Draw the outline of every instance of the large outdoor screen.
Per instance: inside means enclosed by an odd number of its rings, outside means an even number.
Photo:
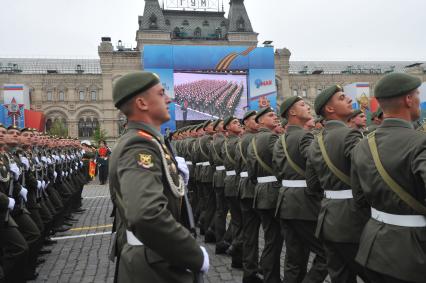
[[[232,115],[238,118],[242,118],[248,106],[247,75],[215,74],[204,74],[196,73],[176,72],[174,75],[174,90],[176,106],[175,111],[175,119],[179,121],[196,120],[202,120],[224,118]]]

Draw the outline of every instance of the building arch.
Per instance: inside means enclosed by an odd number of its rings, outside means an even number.
[[[81,110],[77,116],[77,118],[78,134],[79,138],[88,138],[92,137],[96,129],[100,126],[99,121],[100,117],[97,112],[92,109],[88,109],[84,110]]]
[[[76,112],[75,117],[77,120],[86,112],[93,112],[98,119],[103,120],[103,115],[97,106],[91,105],[84,105],[86,106],[79,107],[78,111]]]

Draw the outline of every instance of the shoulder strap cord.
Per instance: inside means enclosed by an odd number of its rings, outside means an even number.
[[[368,135],[368,142],[370,150],[372,154],[375,165],[380,175],[383,180],[394,193],[405,203],[414,210],[422,215],[426,215],[426,207],[418,201],[399,185],[388,173],[383,166],[380,159],[375,138],[375,132]]]
[[[232,164],[233,165],[235,166],[236,165],[236,161],[232,158],[228,150],[228,146],[227,139],[225,139],[225,149],[226,155],[228,159]]]
[[[241,156],[242,159],[244,164],[247,164],[247,160],[244,156],[242,148],[242,144],[241,140],[239,140],[238,145]]]
[[[259,163],[263,169],[272,175],[274,175],[273,169],[264,162],[260,157],[257,150],[256,143],[256,139],[257,138],[253,137],[252,142],[252,144],[254,152],[256,159]]]
[[[291,158],[289,154],[287,149],[287,145],[285,135],[284,133],[281,137],[281,140],[282,146],[284,150],[285,155],[289,164],[292,168],[294,170],[300,175],[304,177],[305,177],[305,171],[296,164]]]
[[[201,154],[202,154],[204,158],[209,159],[209,156],[203,151],[201,143],[201,139],[199,137],[198,142],[199,146]]]
[[[217,159],[222,163],[224,162],[222,158],[221,158],[217,152],[217,151],[213,142],[212,143],[212,147],[214,152]]]
[[[325,162],[328,167],[333,174],[341,181],[347,185],[350,186],[350,177],[344,173],[338,168],[333,164],[325,148],[323,133],[323,131],[321,131],[317,136],[320,149],[321,152]]]

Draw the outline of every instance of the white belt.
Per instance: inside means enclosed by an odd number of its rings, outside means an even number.
[[[203,162],[202,165],[203,166],[209,166],[210,164],[208,161],[207,162]]]
[[[426,227],[426,216],[420,215],[399,215],[391,214],[379,211],[373,208],[371,208],[371,217],[376,220],[387,224],[405,227]]]
[[[268,176],[264,177],[258,177],[257,179],[258,183],[270,183],[278,181],[276,177],[274,176]]]
[[[194,164],[190,161],[186,161],[186,164],[188,165],[192,165]]]
[[[306,188],[307,186],[306,180],[282,180],[282,185],[283,187],[296,188]]]
[[[226,171],[226,176],[235,176],[236,175],[236,171],[234,170],[230,171]]]
[[[196,166],[202,166],[204,164],[201,162],[197,163],[196,162]]]
[[[352,190],[341,190],[339,191],[325,191],[325,198],[330,199],[352,199],[353,197]]]
[[[216,171],[221,171],[225,170],[225,166],[217,166],[216,169]]]
[[[143,243],[137,239],[135,235],[131,231],[127,230],[126,229],[127,242],[129,245],[134,246],[143,246]]]
[[[243,177],[247,178],[248,176],[248,172],[244,171],[246,172],[242,172],[240,173],[240,177],[245,178]]]

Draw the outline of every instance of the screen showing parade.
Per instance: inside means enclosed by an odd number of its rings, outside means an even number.
[[[245,75],[213,74],[183,73],[174,73],[175,86],[174,86],[176,105],[176,120],[182,121],[191,120],[204,120],[214,118],[221,118],[233,115],[237,117],[242,118],[244,112],[247,107],[247,78]]]

